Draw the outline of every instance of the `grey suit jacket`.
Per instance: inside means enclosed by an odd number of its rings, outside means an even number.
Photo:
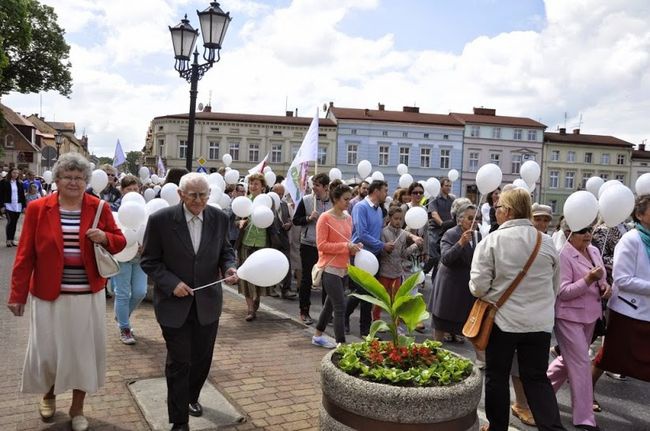
[[[205,325],[218,320],[222,309],[222,291],[221,284],[214,285],[195,292],[195,295],[179,298],[173,295],[174,288],[182,281],[192,288],[198,287],[221,279],[228,268],[236,268],[235,254],[228,240],[229,219],[225,213],[208,205],[204,211],[200,246],[197,253],[194,252],[182,204],[160,210],[149,217],[145,233],[141,263],[142,268],[154,282],[154,309],[157,320],[161,326],[177,328],[183,325],[192,306],[192,302],[196,300],[196,309],[200,325]]]

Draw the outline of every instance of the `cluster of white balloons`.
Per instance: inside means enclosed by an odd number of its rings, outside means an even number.
[[[592,224],[599,213],[607,227],[613,227],[625,221],[630,215],[634,208],[635,198],[633,192],[619,181],[613,180],[605,182],[599,177],[592,177],[587,182],[587,191],[582,190],[572,193],[567,199],[564,205],[563,212],[568,225],[572,231],[580,230]],[[647,189],[650,193],[650,183]],[[647,180],[650,181],[650,175]]]
[[[280,202],[280,198],[278,194],[274,192],[266,194],[259,194],[252,202],[247,196],[240,196],[235,198],[232,202],[231,207],[234,214],[242,218],[251,218],[251,222],[257,227],[261,229],[268,228],[273,222],[275,215],[271,207],[279,208]]]

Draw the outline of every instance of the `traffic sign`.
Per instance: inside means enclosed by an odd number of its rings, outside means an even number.
[[[208,161],[202,157],[201,157],[197,160],[199,164],[199,165],[203,166]]]
[[[200,165],[197,169],[197,172],[202,173],[207,173],[207,171],[205,167],[201,166]]]

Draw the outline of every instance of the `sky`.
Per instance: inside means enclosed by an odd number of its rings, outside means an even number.
[[[471,112],[474,106],[494,107],[498,114],[533,118],[548,126],[547,131],[580,127],[583,133],[610,135],[638,144],[650,136],[650,5],[644,0],[330,0],[222,0],[221,7],[233,17],[221,51],[221,58],[198,84],[198,103],[211,103],[213,111],[239,113],[284,115],[285,107],[311,118],[317,109],[332,100],[336,106],[375,109],[380,102],[389,110],[401,110],[403,106],[417,106],[426,113]],[[54,8],[71,49],[73,91],[69,99],[52,92],[24,95],[10,92],[1,102],[26,115],[40,112],[47,120],[76,122],[78,136],[85,130],[92,154],[112,157],[118,138],[125,151],[142,150],[150,121],[157,116],[189,112],[189,85],[175,70],[169,27],[177,24],[186,13],[191,24],[198,29],[197,11],[208,7],[208,1],[180,0],[40,0]]]

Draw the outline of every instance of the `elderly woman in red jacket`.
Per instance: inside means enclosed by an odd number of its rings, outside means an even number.
[[[83,414],[83,405],[86,392],[95,392],[103,385],[105,378],[106,353],[105,348],[105,295],[103,290],[107,281],[99,275],[95,260],[93,243],[101,244],[111,253],[117,253],[125,247],[127,241],[115,223],[108,205],[103,205],[97,228],[91,228],[100,200],[84,191],[92,173],[90,163],[79,154],[69,153],[60,157],[53,169],[53,176],[59,192],[33,202],[27,210],[13,271],[8,306],[15,316],[23,316],[27,299],[30,293],[30,332],[21,389],[24,393],[45,393],[39,404],[39,413],[43,419],[49,419],[56,413],[55,396],[68,390],[73,389],[72,403],[69,411],[73,431],[86,430],[89,423]]]

